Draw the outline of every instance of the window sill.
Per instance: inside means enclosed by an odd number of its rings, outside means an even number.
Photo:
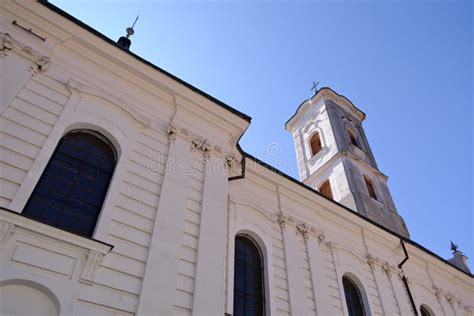
[[[370,199],[377,204],[382,207],[383,207],[383,203],[380,201],[370,196],[369,197]]]
[[[96,251],[105,255],[113,248],[113,245],[91,238],[85,237],[42,223],[16,212],[0,207],[0,222],[6,223],[34,232],[51,237],[60,239],[65,242],[83,248]]]
[[[350,148],[351,148],[357,153],[361,154],[365,156],[366,154],[366,152],[358,146],[354,145],[355,144],[350,143]]]
[[[328,151],[328,147],[322,147],[322,148],[317,154],[312,156],[308,161],[310,163],[315,163],[318,159],[322,158],[323,155]]]

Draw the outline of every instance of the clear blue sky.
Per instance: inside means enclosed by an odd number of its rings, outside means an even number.
[[[389,176],[389,185],[399,212],[406,220],[412,239],[444,257],[450,257],[449,240],[456,242],[467,256],[471,257],[470,266],[474,269],[473,234],[473,160],[473,77],[473,9],[470,1],[231,1],[78,1],[54,0],[53,3],[112,39],[116,40],[140,13],[131,49],[135,53],[252,117],[252,124],[240,142],[244,150],[297,178],[295,151],[290,135],[284,129],[284,124],[303,100],[311,96],[311,81],[318,80],[347,97],[368,115],[364,126],[381,171]],[[278,156],[269,155],[266,148],[274,141],[282,147]]]

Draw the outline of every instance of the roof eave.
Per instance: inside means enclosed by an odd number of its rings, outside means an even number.
[[[201,90],[163,69],[148,61],[128,50],[124,49],[113,40],[86,24],[67,13],[51,3],[47,0],[38,0],[36,1],[75,24],[96,36],[125,53],[131,56],[140,62],[165,75],[183,85],[207,99],[249,123],[251,122],[251,117],[245,114]]]

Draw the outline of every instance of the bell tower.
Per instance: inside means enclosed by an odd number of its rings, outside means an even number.
[[[370,219],[404,236],[409,237],[408,230],[403,219],[398,213],[387,185],[388,177],[379,170],[362,126],[365,114],[346,98],[338,94],[328,87],[315,90],[313,97],[303,102],[298,108],[295,114],[285,124],[286,129],[292,134],[297,157],[300,180],[330,198],[344,205]]]

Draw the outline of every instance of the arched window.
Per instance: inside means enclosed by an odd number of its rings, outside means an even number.
[[[370,197],[376,200],[377,200],[377,195],[376,195],[374,187],[372,181],[369,177],[365,176],[364,175],[364,180]]]
[[[355,132],[350,129],[347,130],[350,141],[351,144],[357,147],[359,147],[357,140],[357,138]]]
[[[242,236],[235,237],[235,253],[234,276],[234,293],[233,316],[262,316],[264,313],[265,300],[264,302],[264,280],[263,261],[259,250],[252,239]]]
[[[23,211],[26,216],[47,224],[84,236],[92,236],[113,172],[116,162],[115,152],[107,140],[101,135],[92,131],[82,130],[69,133],[61,139],[45,169]]]
[[[421,316],[432,316],[435,314],[433,313],[432,313],[428,307],[424,305],[421,305],[420,308],[420,312]]]
[[[322,148],[322,145],[319,133],[317,132],[311,137],[310,141],[310,145],[312,154],[312,156],[314,156],[320,152]]]
[[[362,298],[358,288],[354,282],[347,276],[343,276],[342,280],[348,312],[349,316],[364,316],[365,314]]]
[[[319,192],[323,195],[331,199],[333,199],[333,196],[331,188],[330,182],[331,181],[327,180],[321,184],[319,188]]]

